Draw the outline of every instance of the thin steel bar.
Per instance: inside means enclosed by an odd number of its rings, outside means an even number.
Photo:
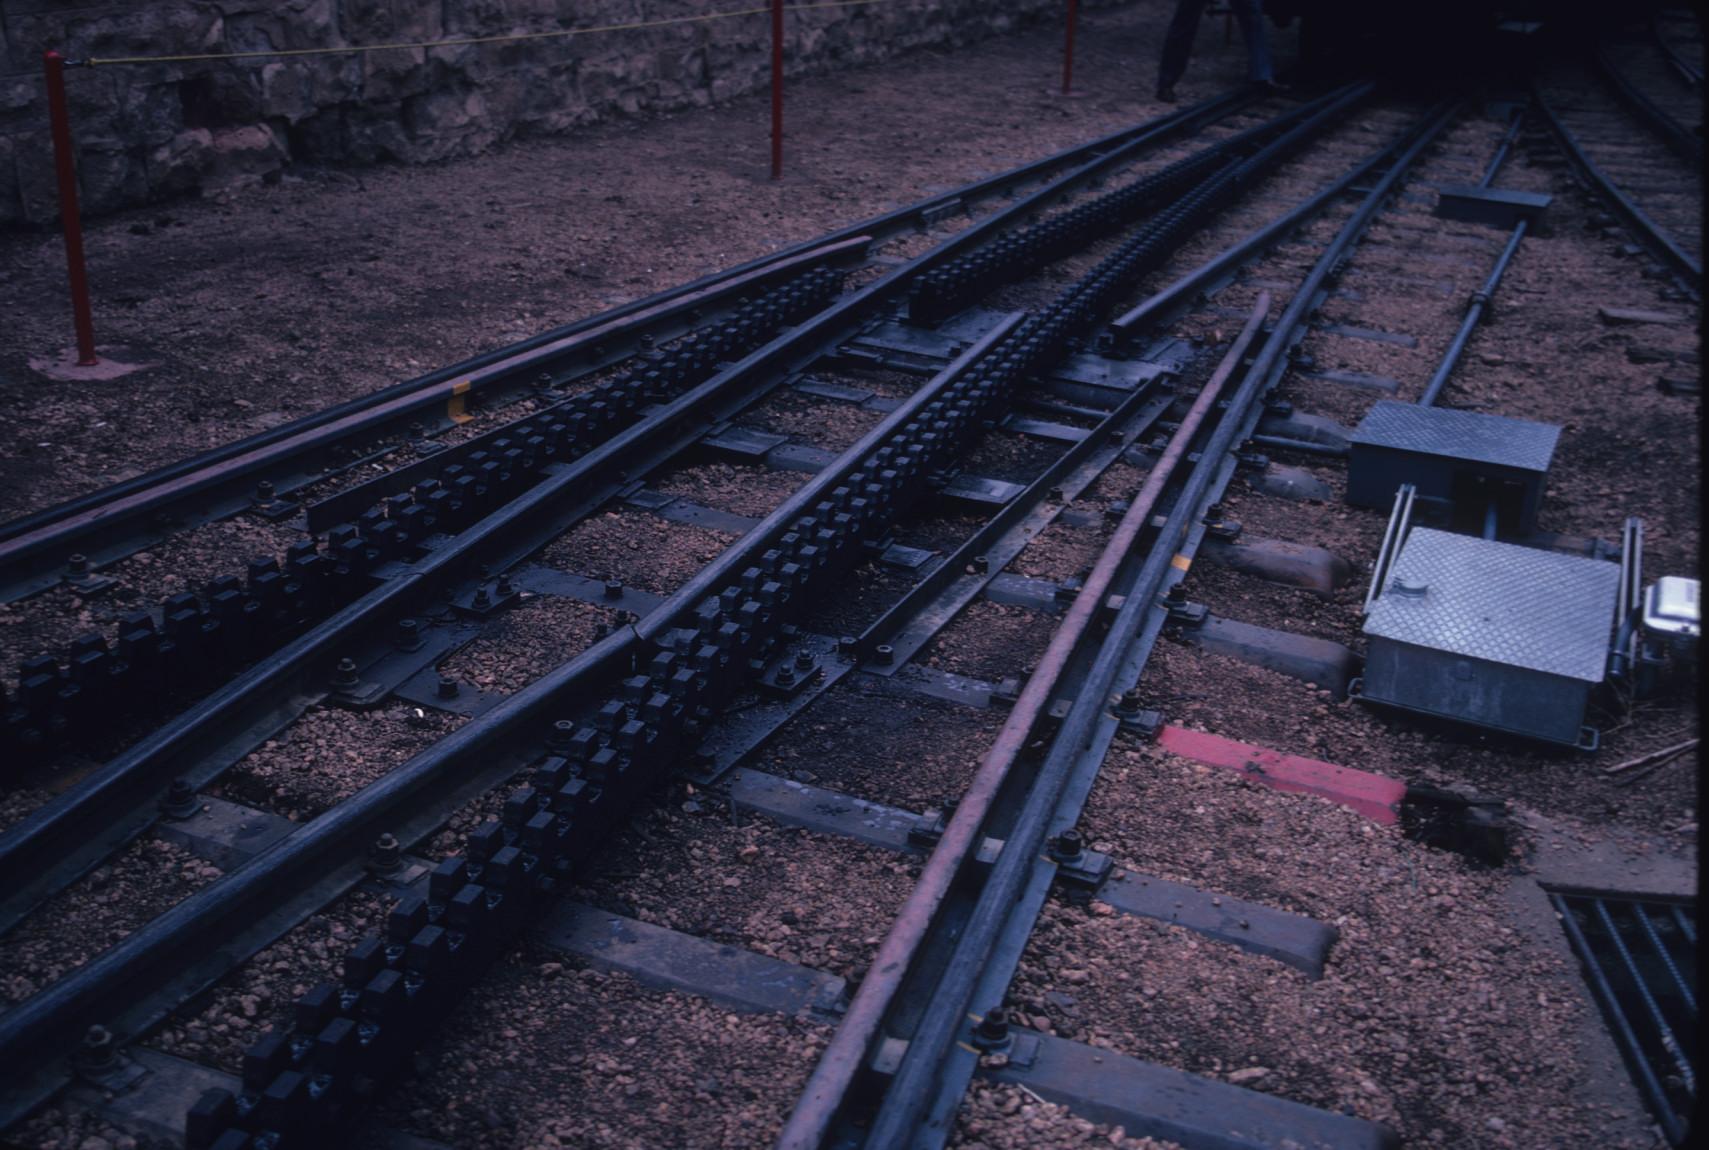
[[[1661,1040],[1661,1044],[1670,1056],[1687,1091],[1695,1095],[1695,1076],[1689,1060],[1639,970],[1631,953],[1612,918],[1605,899],[1592,896],[1591,902],[1603,928],[1625,968],[1635,990]]]
[[[1695,947],[1697,943],[1697,931],[1694,923],[1684,912],[1683,908],[1677,905],[1670,908],[1673,919],[1690,945]]]
[[[1695,1017],[1699,1013],[1695,993],[1687,983],[1673,957],[1666,947],[1649,915],[1642,904],[1634,901],[1630,905],[1633,915],[1655,954],[1663,964],[1689,1012]]]
[[[1500,256],[1481,288],[1474,294],[1453,340],[1433,374],[1418,402],[1420,406],[1431,406],[1436,403],[1465,350],[1472,333],[1481,321],[1511,261],[1527,233],[1528,221],[1522,220],[1516,223]]]
[[[1653,1111],[1663,1124],[1670,1141],[1676,1144],[1681,1141],[1684,1131],[1663,1088],[1648,1060],[1635,1032],[1601,966],[1595,958],[1590,944],[1571,907],[1560,893],[1551,892],[1550,899],[1576,953],[1590,985],[1617,1039],[1627,1052],[1627,1059]]]

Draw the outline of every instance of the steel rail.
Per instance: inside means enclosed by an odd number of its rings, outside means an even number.
[[[1193,468],[1144,561],[1034,779],[1026,802],[982,888],[971,918],[960,929],[954,951],[936,985],[931,1004],[910,1038],[908,1048],[866,1133],[869,1146],[903,1146],[926,1106],[941,1069],[944,1052],[966,1021],[966,1006],[1044,840],[1075,756],[1110,703],[1110,688],[1143,615],[1156,611],[1155,594],[1217,470],[1213,464]],[[1448,121],[1452,111],[1443,111],[1414,141],[1378,183],[1316,263],[1273,328],[1199,454],[1202,463],[1221,460],[1236,446],[1243,416],[1265,388],[1271,369],[1281,363],[1295,326],[1304,320],[1322,284],[1419,154]],[[1012,768],[1024,745],[1024,740],[1000,737],[998,746]],[[1048,702],[1048,684],[1037,695],[1035,720]],[[1093,598],[1088,610],[1102,602]]]
[[[675,622],[704,597],[677,594],[654,609],[640,625],[619,630],[499,703],[492,711],[453,732],[275,845],[204,888],[0,1017],[0,1128],[38,1102],[62,1079],[61,1061],[89,1025],[99,1022],[124,1040],[142,1031],[348,886],[337,882],[339,874],[357,878],[366,847],[383,831],[411,827],[400,839],[406,846],[425,837],[454,809],[446,806],[474,765],[505,757],[506,742],[546,726],[577,693],[597,685],[628,664],[644,637]],[[862,466],[865,459],[1012,330],[1021,317],[1017,312],[999,324],[805,485],[812,498],[788,500],[714,562],[725,575],[753,563],[777,532]]]
[[[1624,104],[1655,133],[1660,136],[1669,149],[1690,163],[1700,166],[1703,158],[1703,142],[1637,86],[1629,75],[1617,67],[1604,45],[1596,50],[1595,59],[1599,74]]]
[[[1694,89],[1702,87],[1703,71],[1701,64],[1693,61],[1683,52],[1663,35],[1659,18],[1653,18],[1650,22],[1651,35],[1667,56],[1670,64],[1685,84]]]
[[[1043,678],[1059,657],[1047,653],[1025,695],[1013,705],[1011,716],[950,821],[880,949],[836,1033],[820,1060],[776,1143],[780,1150],[804,1150],[826,1144],[834,1121],[849,1100],[860,1072],[956,883],[986,831],[986,819],[1006,783],[1032,724],[1027,716],[1049,692]],[[931,1075],[945,1047],[935,1040],[953,1032],[967,998],[940,980],[933,1001],[950,1028],[928,1034],[916,1028],[890,1090],[906,1073]],[[1359,232],[1398,175],[1448,120],[1446,112],[1418,135],[1417,142],[1401,157],[1353,219]],[[867,1146],[905,1145],[910,1122],[929,1084],[915,1078],[906,1114],[884,1127],[868,1126],[862,1136]],[[999,861],[1030,858],[1036,846],[1019,837],[1019,829],[1010,833]],[[1321,265],[1288,314],[1297,318],[1328,270]],[[1079,593],[1071,610],[1092,612],[1103,600],[1088,587]],[[1268,363],[1261,363],[1241,392],[1249,400]],[[1279,354],[1286,338],[1273,338],[1266,348],[1272,361]],[[1201,454],[1205,460],[1219,458],[1215,442]],[[1154,547],[1153,556],[1165,562],[1172,551]],[[1232,414],[1218,426],[1231,431],[1237,422]],[[1099,695],[1095,685],[1082,692],[1082,699]],[[995,872],[984,888],[991,895]],[[1140,596],[1138,591],[1128,597],[1130,605]],[[1179,433],[1172,443],[1186,443]],[[1335,247],[1336,259],[1345,243]]]
[[[1122,339],[1164,322],[1212,290],[1217,282],[1264,253],[1321,212],[1382,164],[1390,162],[1404,144],[1404,140],[1397,140],[1286,213],[1267,223],[1212,259],[1140,302],[1109,325]]]
[[[623,432],[439,548],[404,573],[374,589],[251,668],[0,835],[0,932],[9,929],[44,899],[82,875],[154,822],[153,800],[173,778],[231,738],[260,724],[293,690],[302,688],[358,634],[374,629],[413,602],[502,548],[513,556],[527,553],[567,525],[555,509],[604,479],[624,474],[644,447],[694,439],[684,429],[704,422],[708,407],[741,400],[761,373],[780,374],[811,361],[919,276],[1078,185],[1124,163],[1153,140],[1140,133],[941,242],[931,250],[895,268]],[[217,776],[223,763],[190,779],[198,786]]]
[[[1695,298],[1702,288],[1702,262],[1683,250],[1676,239],[1650,217],[1595,164],[1543,94],[1540,85],[1533,83],[1534,104],[1567,156],[1596,193],[1602,197],[1624,221],[1637,239],[1665,264]]]
[[[109,527],[115,514],[153,515],[177,500],[211,498],[210,491],[235,483],[251,484],[278,469],[279,462],[372,432],[379,426],[446,402],[458,381],[477,373],[490,377],[502,364],[572,340],[583,346],[661,319],[688,312],[712,298],[788,270],[816,251],[870,235],[881,239],[912,226],[924,226],[975,201],[987,199],[1141,141],[1155,142],[1195,130],[1246,107],[1257,97],[1239,90],[1104,136],[735,266],[388,387],[18,519],[0,524],[0,571],[48,553],[62,560],[94,532]]]

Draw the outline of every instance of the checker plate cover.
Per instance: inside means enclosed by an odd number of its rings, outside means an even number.
[[[1381,399],[1372,406],[1350,438],[1351,443],[1480,462],[1546,473],[1560,434],[1559,426],[1501,416],[1432,407]]]
[[[1483,660],[1596,683],[1604,678],[1619,578],[1617,564],[1421,528],[1412,530],[1392,571],[1390,583],[1373,605],[1363,630],[1370,635]],[[1395,592],[1395,581],[1425,584],[1426,592],[1416,597]]]

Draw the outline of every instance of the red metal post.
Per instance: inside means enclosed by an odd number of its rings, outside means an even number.
[[[783,0],[772,0],[771,113],[772,121],[771,144],[771,180],[780,179],[782,172],[783,146],[783,29],[784,9]]]
[[[1071,94],[1074,48],[1077,17],[1078,0],[1068,0],[1066,26],[1066,37],[1062,91],[1065,96]]]
[[[96,355],[81,233],[78,194],[64,78],[65,59],[56,51],[46,50],[43,60],[58,181],[60,210],[76,330],[79,366],[93,366],[100,363]]]

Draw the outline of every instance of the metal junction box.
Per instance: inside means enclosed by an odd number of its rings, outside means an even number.
[[[1381,399],[1373,405],[1350,438],[1347,500],[1355,506],[1388,509],[1402,484],[1413,483],[1420,499],[1448,505],[1472,524],[1481,524],[1488,501],[1496,500],[1502,530],[1524,534],[1534,531],[1545,479],[1561,431],[1556,425]]]
[[[1597,737],[1583,725],[1591,690],[1606,677],[1621,574],[1617,564],[1417,527],[1409,535],[1364,625],[1369,649],[1359,697],[1369,703],[1389,705],[1530,738],[1594,749]]]

